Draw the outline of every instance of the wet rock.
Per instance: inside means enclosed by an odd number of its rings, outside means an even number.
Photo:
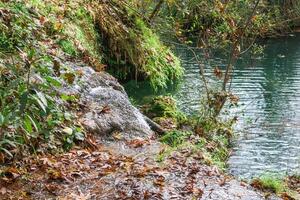
[[[104,136],[111,136],[112,134],[117,132],[122,134],[123,138],[128,139],[138,136],[144,138],[152,135],[152,131],[139,110],[132,106],[124,89],[114,77],[105,72],[96,72],[89,67],[80,65],[76,66],[73,66],[74,71],[80,71],[80,74],[72,85],[65,84],[64,89],[60,92],[76,95],[80,95],[80,100],[86,108],[84,114],[80,117],[79,121],[83,124],[86,129],[95,134],[98,134]]]

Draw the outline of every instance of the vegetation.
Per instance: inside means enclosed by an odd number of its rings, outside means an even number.
[[[64,74],[59,75],[59,65],[54,56],[63,52],[75,55],[76,51],[72,43],[68,42],[62,43],[60,38],[66,37],[63,24],[56,17],[60,13],[54,9],[59,9],[58,5],[53,4],[52,10],[49,10],[42,1],[25,1],[25,2],[13,1],[4,3],[0,3],[1,16],[0,19],[1,32],[0,39],[0,51],[1,61],[0,65],[1,79],[0,93],[1,97],[0,110],[0,139],[1,159],[3,162],[5,157],[11,157],[14,155],[25,153],[29,150],[34,152],[38,150],[47,149],[56,149],[60,147],[70,148],[75,140],[83,140],[84,136],[84,131],[76,124],[72,123],[72,117],[71,112],[66,112],[62,105],[57,104],[57,99],[60,95],[58,90],[62,85],[64,81]],[[57,43],[62,45],[62,50],[57,50],[52,46]]]
[[[258,178],[256,178],[252,181],[251,185],[254,187],[259,189],[265,191],[273,192],[279,195],[284,199],[297,199],[299,196],[297,189],[294,187],[298,187],[297,182],[299,185],[299,177],[295,176],[288,177],[285,179],[279,177],[275,175],[267,174],[265,174]]]
[[[284,182],[279,178],[268,175],[266,175],[259,178],[260,179],[255,179],[252,181],[252,185],[259,187],[261,187],[261,189],[269,190],[276,193],[280,193],[284,191]]]
[[[101,1],[99,2],[95,2],[96,12],[96,23],[101,33],[104,40],[103,44],[106,49],[106,52],[108,64],[111,69],[119,78],[124,79],[128,78],[136,79],[147,78],[154,89],[162,88],[166,87],[166,84],[180,78],[183,73],[183,69],[181,68],[179,59],[165,46],[160,42],[159,38],[141,18],[134,10],[124,6],[125,1],[113,1],[109,2]]]
[[[116,76],[121,81],[134,80],[138,81],[143,80],[150,82],[151,87],[156,91],[167,88],[169,83],[179,81],[184,73],[181,61],[163,41],[166,35],[178,45],[184,46],[187,50],[192,52],[199,67],[200,77],[205,89],[200,110],[193,116],[188,116],[179,110],[174,99],[169,96],[157,96],[151,100],[149,104],[143,106],[142,111],[157,123],[147,121],[162,127],[166,132],[157,139],[165,147],[157,156],[158,161],[170,161],[174,153],[184,155],[183,164],[179,167],[184,167],[186,159],[197,158],[197,170],[192,169],[188,178],[189,182],[203,165],[215,165],[224,171],[230,152],[230,142],[233,135],[232,128],[236,118],[225,121],[220,117],[225,105],[236,106],[239,98],[232,93],[231,86],[237,59],[246,52],[261,53],[264,48],[255,43],[257,39],[278,36],[289,32],[299,24],[300,12],[300,2],[291,0],[287,1],[247,0],[232,1],[224,0],[160,0],[156,1],[124,0],[9,0],[0,0],[0,163],[7,163],[15,158],[25,158],[26,169],[11,167],[0,168],[0,193],[7,193],[1,182],[12,183],[20,173],[27,176],[28,171],[38,168],[48,177],[46,182],[50,180],[70,182],[81,175],[77,170],[83,170],[88,180],[95,180],[95,174],[100,177],[117,172],[140,178],[155,174],[158,178],[152,184],[163,187],[165,179],[164,175],[158,175],[157,171],[164,171],[157,166],[150,168],[145,162],[144,169],[136,174],[135,166],[143,166],[135,160],[140,154],[135,157],[116,155],[110,152],[102,152],[102,138],[96,141],[93,136],[87,137],[88,133],[78,120],[83,111],[82,107],[81,96],[67,93],[63,89],[76,85],[81,72],[68,65],[83,63],[90,66],[98,72],[106,70]],[[298,198],[295,192],[299,192],[299,176],[292,176],[285,180],[270,176],[263,176],[252,181],[252,185],[262,190],[274,192],[284,197]],[[111,141],[118,140],[131,150],[153,144],[149,138],[122,141],[122,135],[116,127],[120,125],[112,121],[106,125],[112,127]],[[225,67],[212,66],[217,84],[212,86],[208,80],[206,66],[211,66],[210,59],[216,50],[229,58]],[[50,156],[36,162],[28,160],[30,154],[57,153],[71,149],[73,145],[85,141],[88,148],[82,147],[61,158]],[[194,179],[184,187],[194,196],[200,197],[204,192],[200,189],[194,188]],[[99,114],[110,114],[110,105],[105,105]],[[89,173],[90,166],[100,171]],[[47,190],[52,191],[54,185],[46,185]],[[197,54],[195,50],[200,50],[204,54]],[[151,194],[145,190],[144,197]],[[106,84],[115,89],[116,85]],[[118,142],[116,150],[121,150]],[[80,162],[71,161],[72,157]],[[64,173],[70,173],[67,179]],[[125,196],[123,191],[120,196]]]
[[[165,128],[170,128],[179,127],[181,123],[182,125],[187,119],[187,118],[184,113],[181,112],[177,107],[176,102],[172,97],[168,96],[157,96],[152,99],[149,104],[144,105],[142,109],[144,113],[158,123],[165,124]]]
[[[221,122],[213,118],[209,118],[209,115],[204,116],[185,116],[177,107],[176,102],[171,96],[160,96],[152,98],[154,99],[148,104],[143,107],[144,113],[162,126],[165,130],[169,130],[159,138],[161,142],[167,144],[167,146],[158,156],[157,161],[163,161],[174,152],[181,152],[185,150],[191,151],[190,156],[201,153],[204,163],[211,165],[216,165],[221,169],[226,169],[226,161],[229,155],[230,140],[232,136],[231,130],[232,126],[232,122]]]
[[[25,150],[32,152],[48,149],[70,148],[75,141],[83,141],[85,133],[81,126],[72,120],[76,117],[76,113],[69,108],[66,112],[66,107],[71,100],[76,103],[78,97],[70,97],[65,94],[60,94],[60,89],[65,83],[72,84],[77,74],[70,67],[63,64],[60,60],[70,59],[75,60],[81,60],[90,65],[97,71],[105,70],[104,60],[113,61],[110,55],[114,55],[114,59],[119,63],[128,64],[135,68],[138,76],[148,77],[154,88],[165,87],[168,82],[180,77],[183,72],[179,61],[168,48],[163,45],[152,31],[139,17],[132,14],[121,4],[93,1],[87,4],[84,0],[78,0],[62,4],[63,1],[48,1],[34,0],[16,1],[0,2],[0,53],[1,61],[0,65],[1,79],[0,92],[1,96],[0,113],[0,142],[1,158],[17,155]],[[101,19],[106,16],[99,15],[101,9],[110,9],[115,6],[120,6],[120,17],[126,18],[131,22],[122,26],[117,26],[118,21],[111,21],[105,26],[106,21]],[[114,45],[108,45],[109,41],[118,41],[117,35],[110,35],[111,31],[119,35],[122,39]],[[125,46],[119,42],[126,37],[130,37]],[[113,29],[114,27],[125,27],[126,31]],[[120,59],[116,57],[120,51],[123,52]],[[124,77],[128,73],[124,70]],[[122,60],[125,56],[128,61]],[[111,12],[103,12],[108,15]],[[127,27],[130,29],[127,35]],[[117,70],[122,69],[118,66]]]

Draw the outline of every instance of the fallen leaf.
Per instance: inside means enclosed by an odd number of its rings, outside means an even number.
[[[101,114],[105,114],[110,112],[111,110],[111,109],[109,105],[105,105],[100,112]]]
[[[62,131],[67,134],[70,135],[72,135],[73,131],[71,128],[67,127],[65,127]]]
[[[123,134],[122,136],[121,132],[114,132],[112,135],[113,138],[117,140],[121,140],[123,138]]]
[[[132,140],[128,142],[127,141],[127,145],[133,148],[137,148],[141,147],[145,144],[149,144],[149,141],[145,140],[136,139]]]
[[[75,74],[73,73],[65,73],[63,77],[64,77],[64,78],[69,84],[73,84],[75,80]]]
[[[164,176],[159,176],[158,178],[154,180],[154,185],[159,186],[164,186],[165,180]]]
[[[8,192],[7,188],[3,187],[0,189],[0,193],[3,195],[7,193]]]
[[[217,67],[214,68],[214,73],[217,78],[221,79],[223,75],[222,71]]]

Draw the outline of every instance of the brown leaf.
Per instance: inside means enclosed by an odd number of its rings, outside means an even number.
[[[145,140],[136,139],[132,140],[128,142],[127,141],[127,145],[134,148],[138,148],[143,146],[145,144],[149,144],[149,141]]]
[[[297,200],[291,196],[286,192],[285,192],[281,194],[281,198],[284,200]]]
[[[203,194],[203,190],[199,188],[193,188],[193,193],[196,198],[199,199],[201,198]]]
[[[159,176],[158,178],[154,180],[154,185],[159,186],[164,186],[165,180],[166,179],[162,176]]]
[[[43,16],[42,15],[39,19],[41,25],[44,25],[45,21],[46,23],[46,18]]]
[[[0,164],[3,164],[5,162],[5,158],[4,154],[0,152]]]
[[[55,192],[59,190],[59,188],[60,190],[59,185],[55,184],[45,184],[45,188],[50,192],[54,194],[55,194]]]
[[[174,63],[174,59],[172,55],[171,54],[167,54],[166,59],[169,64]]]
[[[220,186],[224,186],[226,182],[226,178],[223,178],[219,183]]]
[[[221,79],[223,75],[222,71],[217,67],[215,67],[214,72],[214,74],[217,78]]]
[[[198,125],[198,126],[195,127],[195,133],[200,136],[204,136],[204,131],[203,127],[202,127]]]
[[[105,114],[110,112],[111,110],[111,109],[109,105],[105,105],[100,112],[101,114]]]
[[[5,194],[8,192],[7,188],[3,187],[0,189],[0,194],[4,195]]]
[[[51,169],[47,170],[47,173],[49,177],[49,179],[56,180],[65,180],[64,176],[62,172],[55,169]]]
[[[64,74],[64,78],[69,84],[73,84],[75,80],[75,74],[73,73],[66,73]]]
[[[114,132],[112,135],[113,138],[117,140],[121,140],[123,137],[123,135],[119,132]]]
[[[229,98],[231,103],[236,105],[238,103],[239,99],[239,97],[235,95],[231,94],[230,93]]]
[[[53,69],[56,76],[60,76],[60,64],[58,60],[53,60]]]
[[[54,30],[57,31],[61,31],[63,28],[63,24],[59,22],[55,22],[54,25]]]

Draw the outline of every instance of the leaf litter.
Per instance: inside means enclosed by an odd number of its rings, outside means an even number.
[[[223,174],[215,167],[203,164],[203,159],[201,154],[193,155],[186,150],[172,153],[162,164],[155,161],[156,154],[149,155],[142,153],[149,150],[146,148],[154,148],[156,141],[152,139],[135,139],[124,143],[123,145],[135,153],[128,154],[119,150],[120,143],[109,144],[104,142],[96,137],[88,138],[91,145],[74,147],[70,152],[59,155],[39,155],[35,157],[29,157],[5,167],[1,167],[0,187],[1,199],[98,199],[203,199],[263,199],[261,194],[249,188],[248,184],[242,184],[231,177]],[[156,150],[161,151],[162,146]]]

